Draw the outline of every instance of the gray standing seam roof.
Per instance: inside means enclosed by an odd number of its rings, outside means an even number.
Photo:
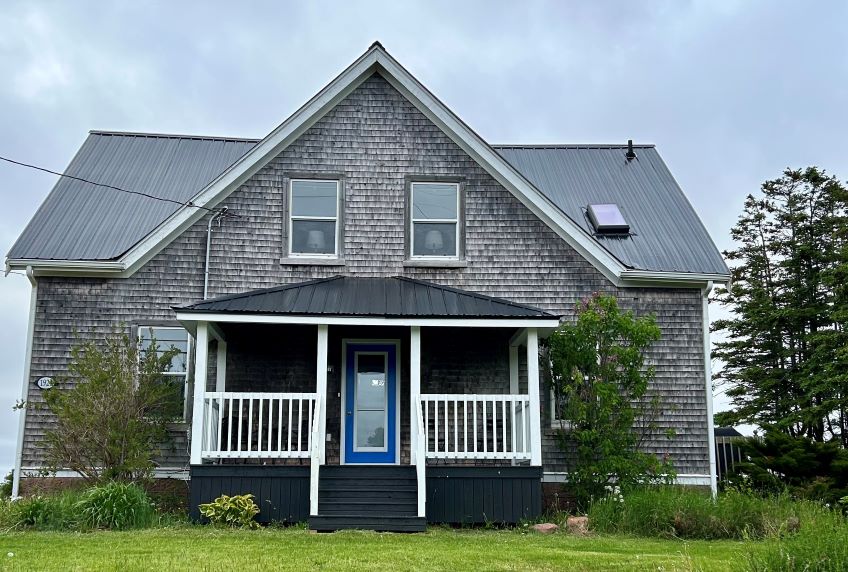
[[[494,146],[495,150],[560,209],[627,267],[641,270],[729,274],[727,266],[700,219],[653,145],[634,145],[637,157],[631,161],[625,159],[626,145],[574,145],[566,146]],[[596,234],[587,214],[587,205],[615,202],[630,226],[629,234]]]
[[[9,252],[8,257],[15,259],[79,260],[110,260],[119,258],[177,210],[180,205],[125,193],[67,178],[60,178]],[[179,136],[91,132],[66,170],[66,174],[105,184],[182,202],[186,202],[255,145],[254,140],[220,139]]]
[[[212,299],[174,308],[178,312],[258,314],[357,316],[396,318],[412,317],[425,318],[474,318],[489,319],[510,318],[533,319],[556,319],[556,316],[530,306],[428,282],[399,276],[389,278],[336,276],[328,278],[280,286]]]
[[[637,159],[627,162],[624,157],[626,146],[579,145],[545,146],[500,146],[493,147],[563,212],[627,267],[643,270],[729,274],[727,267],[705,228],[653,146],[636,146]],[[176,211],[180,206],[61,177],[7,255],[11,259],[76,260],[114,260],[119,258]],[[255,139],[222,138],[92,131],[65,172],[71,175],[185,203],[258,143]],[[631,227],[630,235],[596,235],[584,212],[588,203],[617,203]]]

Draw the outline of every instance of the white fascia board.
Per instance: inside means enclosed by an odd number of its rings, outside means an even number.
[[[486,328],[490,327],[507,328],[525,328],[556,329],[559,324],[559,319],[534,319],[506,318],[502,319],[422,318],[395,318],[344,316],[303,316],[260,314],[205,313],[176,311],[176,319],[185,324],[193,324],[199,322],[309,325],[344,325],[367,326],[405,326],[453,327]]]
[[[682,473],[676,475],[674,479],[674,483],[679,485],[696,486],[710,486],[710,476],[706,474],[692,474]],[[551,483],[568,483],[568,472],[546,472],[543,473],[542,482]]]

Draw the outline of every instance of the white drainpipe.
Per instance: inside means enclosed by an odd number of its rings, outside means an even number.
[[[709,295],[713,287],[713,282],[709,281],[702,292],[702,306],[705,384],[705,392],[707,416],[707,424],[709,451],[710,481],[710,486],[713,497],[717,494],[717,475],[713,411],[712,373],[711,362],[711,354],[709,308]]]

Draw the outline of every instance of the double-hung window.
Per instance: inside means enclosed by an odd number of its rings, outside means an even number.
[[[290,256],[313,258],[338,258],[339,244],[339,180],[292,179],[290,183],[289,204],[289,228],[288,247]]]
[[[140,326],[138,330],[139,348],[141,352],[147,351],[155,341],[158,356],[162,356],[166,352],[173,349],[179,350],[168,365],[167,369],[161,372],[171,391],[169,393],[174,402],[163,405],[168,412],[174,412],[176,417],[185,417],[188,377],[189,335],[187,331],[180,327]]]
[[[411,182],[410,247],[411,259],[459,259],[460,245],[460,189],[458,183],[424,182]]]

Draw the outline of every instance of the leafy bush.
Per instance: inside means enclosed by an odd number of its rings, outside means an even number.
[[[200,513],[213,524],[254,529],[259,528],[259,524],[254,519],[260,510],[253,500],[253,494],[231,496],[222,495],[210,503],[199,505]]]
[[[821,514],[815,522],[815,526],[802,527],[798,533],[766,544],[765,550],[752,551],[748,556],[748,568],[753,572],[832,572],[848,570],[848,525],[843,517],[836,511],[832,511],[828,514]]]
[[[795,438],[775,430],[769,430],[762,439],[753,438],[742,441],[741,448],[746,462],[736,464],[730,482],[737,486],[741,484],[762,492],[777,493],[785,490],[795,497],[822,501],[832,505],[836,504],[840,498],[848,494],[848,450],[842,448],[837,441],[815,442],[805,438]]]
[[[590,524],[593,529],[603,532],[632,534],[655,537],[674,537],[698,539],[758,539],[775,537],[796,531],[828,517],[833,512],[818,503],[807,501],[794,501],[787,495],[763,497],[733,490],[721,493],[715,501],[707,492],[679,487],[653,487],[628,491],[623,494],[623,501],[610,497],[593,502],[589,509]]]
[[[99,342],[87,341],[73,347],[67,377],[61,378],[56,386],[44,392],[45,406],[56,418],[55,426],[46,432],[44,441],[49,470],[70,469],[78,472],[90,485],[113,480],[128,482],[138,481],[149,476],[153,468],[153,459],[162,443],[168,439],[167,424],[182,412],[182,402],[177,392],[181,390],[165,372],[170,370],[172,358],[180,352],[176,348],[160,349],[154,339],[149,347],[143,350],[125,334],[117,333]]]
[[[655,483],[669,481],[675,474],[669,462],[641,450],[644,438],[655,431],[661,403],[648,395],[648,386],[654,375],[654,367],[646,365],[646,352],[660,337],[661,333],[654,316],[635,317],[632,312],[620,310],[614,296],[596,294],[578,306],[576,322],[561,325],[548,339],[551,384],[561,418],[569,426],[559,431],[561,445],[564,450],[574,449],[573,461],[568,468],[569,478],[568,488],[574,493],[579,506],[586,507],[591,500],[602,496],[605,487],[614,483],[626,487],[645,482]],[[673,433],[668,431],[665,436],[672,439]]]
[[[145,492],[138,485],[123,483],[114,482],[92,487],[86,491],[76,505],[81,522],[92,528],[122,529],[146,527],[152,523],[154,515],[153,505]]]

